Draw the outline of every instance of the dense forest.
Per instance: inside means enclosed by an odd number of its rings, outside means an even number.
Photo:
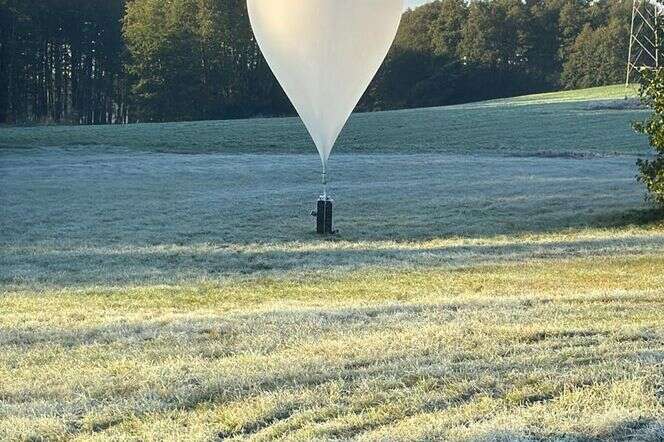
[[[246,12],[246,0],[0,0],[0,123],[63,123],[90,124],[232,118],[289,114],[294,111],[269,70],[253,38]],[[449,104],[542,91],[617,83],[623,79],[627,48],[631,0],[439,0],[405,12],[397,39],[383,66],[359,106],[360,111]]]

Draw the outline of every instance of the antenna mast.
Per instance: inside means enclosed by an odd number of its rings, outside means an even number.
[[[640,78],[640,70],[644,68],[656,69],[660,67],[660,54],[661,36],[659,32],[659,21],[664,18],[664,4],[656,0],[634,0],[633,3],[626,80],[626,88],[632,83],[636,81]]]

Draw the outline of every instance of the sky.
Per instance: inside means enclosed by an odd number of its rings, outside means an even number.
[[[413,7],[418,6],[424,3],[426,3],[430,0],[408,0],[405,2],[407,7]]]

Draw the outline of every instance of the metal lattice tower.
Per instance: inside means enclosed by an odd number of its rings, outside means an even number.
[[[660,47],[662,40],[659,30],[659,21],[664,18],[664,4],[657,0],[634,0],[633,4],[627,69],[626,82],[626,86],[640,77],[640,70],[644,68],[660,68]]]

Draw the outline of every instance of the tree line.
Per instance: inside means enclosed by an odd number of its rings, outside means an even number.
[[[128,84],[123,62],[125,48],[121,25],[124,8],[124,2],[109,0],[0,0],[0,122],[66,122],[88,124],[123,122],[128,120]]]
[[[89,124],[234,118],[293,114],[293,109],[270,71],[253,38],[247,15],[245,0],[0,0],[0,123],[44,122]],[[438,0],[404,13],[397,38],[383,66],[357,108],[361,111],[450,104],[536,92],[618,83],[623,80],[628,44],[631,0]]]

